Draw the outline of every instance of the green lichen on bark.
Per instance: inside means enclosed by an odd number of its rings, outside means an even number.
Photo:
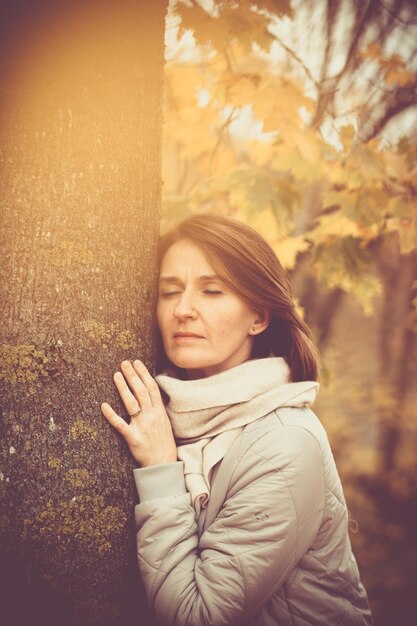
[[[89,439],[95,440],[97,437],[97,431],[80,418],[78,418],[70,428],[70,435],[72,440]]]
[[[125,350],[133,349],[136,345],[135,335],[129,330],[122,330],[116,322],[106,324],[95,319],[90,318],[82,322],[81,326],[84,331],[91,340],[102,348],[107,349],[115,344]]]
[[[44,351],[38,349],[33,345],[22,345],[2,344],[0,347],[0,379],[4,379],[7,382],[14,384],[35,382],[40,376],[47,376],[48,372],[46,366],[50,360]]]
[[[116,539],[124,530],[127,520],[127,516],[120,508],[110,505],[106,505],[103,497],[80,494],[68,500],[48,501],[45,509],[38,514],[35,519],[25,519],[23,525],[23,539],[42,543],[42,545],[55,544],[57,540],[65,545],[69,540],[73,545],[77,544],[84,550],[90,553],[104,554],[110,551],[112,547],[112,540]]]
[[[60,468],[62,462],[60,461],[62,460],[56,457],[53,457],[48,460],[48,466],[52,468],[52,469],[56,469]]]
[[[116,338],[116,342],[119,347],[125,350],[133,349],[136,345],[135,338],[134,334],[130,330],[119,331]]]
[[[68,481],[72,488],[83,488],[88,487],[91,480],[90,474],[88,470],[84,468],[73,468],[75,469],[70,469],[66,472],[65,476],[65,480]]]

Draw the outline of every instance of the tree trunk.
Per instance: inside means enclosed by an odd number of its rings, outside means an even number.
[[[153,321],[155,250],[159,228],[161,121],[164,19],[168,0],[32,2],[20,0],[2,12],[1,90],[1,116],[2,201],[0,230],[2,307],[0,360],[1,408],[0,523],[4,598],[1,602],[2,624],[116,625],[147,624],[148,620],[136,560],[133,506],[135,501],[131,457],[123,441],[101,416],[100,403],[107,400],[123,414],[111,377],[122,359],[142,358],[151,368],[154,360]]]
[[[398,243],[394,236],[375,246],[374,258],[384,287],[384,293],[379,344],[380,362],[378,408],[380,429],[379,440],[379,470],[386,476],[396,469],[401,443],[401,436],[404,429],[404,414],[408,395],[413,388],[412,367],[414,356],[416,333],[412,327],[413,297],[413,286],[417,279],[417,259],[415,251],[401,256]]]

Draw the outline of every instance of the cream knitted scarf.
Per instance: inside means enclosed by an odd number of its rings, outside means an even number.
[[[191,496],[198,518],[202,509],[207,506],[210,495],[210,477],[213,466],[224,457],[227,451],[246,425],[282,406],[303,406],[314,401],[319,385],[313,381],[289,383],[289,367],[282,357],[272,357],[247,361],[235,367],[209,377],[195,380],[180,380],[161,373],[156,378],[158,385],[167,395],[169,399],[166,409],[172,425],[177,444],[178,459],[183,461],[186,486]]]

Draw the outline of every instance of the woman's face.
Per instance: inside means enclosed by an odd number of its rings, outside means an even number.
[[[245,361],[250,357],[254,336],[263,330],[268,324],[259,319],[259,314],[253,310],[224,284],[216,275],[207,258],[200,248],[189,239],[183,239],[171,246],[163,258],[160,270],[157,312],[157,319],[167,357],[174,365],[187,370],[189,378],[202,378],[224,371]]]

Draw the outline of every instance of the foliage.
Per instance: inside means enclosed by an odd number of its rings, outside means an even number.
[[[372,0],[362,14],[360,3],[347,5],[341,0],[320,4],[325,5],[322,49],[314,56],[319,68],[315,73],[306,53],[318,40],[304,44],[299,35],[300,20],[311,18],[318,3],[243,0],[239,2],[212,2],[210,12],[194,1],[176,4],[168,21],[163,164],[164,173],[163,228],[191,212],[208,211],[233,216],[253,226],[266,237],[293,278],[302,274],[314,301],[301,294],[301,306],[309,316],[314,305],[320,310],[317,325],[337,325],[337,309],[328,309],[323,294],[349,293],[362,309],[355,336],[370,323],[376,338],[372,354],[363,359],[361,349],[370,339],[364,330],[350,368],[346,364],[346,350],[350,346],[351,321],[345,307],[340,314],[347,332],[333,336],[333,345],[342,345],[340,360],[333,362],[331,351],[325,352],[323,414],[331,414],[327,427],[355,517],[361,512],[360,528],[367,528],[352,539],[360,561],[364,564],[365,579],[381,615],[385,612],[384,597],[394,597],[399,588],[408,589],[406,581],[415,571],[406,556],[408,543],[415,544],[410,524],[390,513],[390,504],[408,511],[417,494],[414,457],[410,453],[417,436],[412,384],[417,307],[415,293],[417,286],[417,132],[411,133],[400,113],[417,107],[415,65],[411,44],[398,44],[415,16],[414,7],[405,2],[394,17]],[[397,550],[392,577],[380,585],[377,573],[384,558],[392,560]],[[373,408],[366,411],[368,432],[361,421],[364,405]],[[345,16],[347,24],[343,40],[339,21]],[[391,468],[381,482],[380,467]],[[344,50],[337,49],[336,39],[342,39]],[[339,376],[339,387],[335,386],[332,376]],[[397,120],[396,133],[391,122]]]
[[[380,139],[362,143],[352,123],[341,124],[331,136],[310,126],[319,102],[306,93],[306,87],[283,68],[278,74],[259,50],[270,46],[271,35],[266,27],[268,20],[248,3],[223,3],[220,17],[212,17],[193,1],[191,6],[179,5],[178,12],[182,19],[180,34],[192,25],[200,55],[194,63],[172,60],[166,66],[165,181],[164,207],[167,215],[177,214],[180,206],[186,211],[205,210],[224,212],[240,218],[261,229],[278,253],[286,267],[293,268],[297,253],[309,250],[316,278],[329,288],[339,287],[357,297],[368,314],[372,313],[374,296],[381,292],[380,281],[370,270],[370,250],[374,241],[395,232],[403,255],[412,252],[417,244],[417,146],[404,138],[395,146],[386,146]],[[393,81],[393,71],[405,78],[406,72],[397,54],[386,60],[376,44],[367,46],[361,56],[380,62],[386,80]],[[288,15],[290,8],[285,2],[279,9]],[[248,47],[247,33],[258,46]]]

